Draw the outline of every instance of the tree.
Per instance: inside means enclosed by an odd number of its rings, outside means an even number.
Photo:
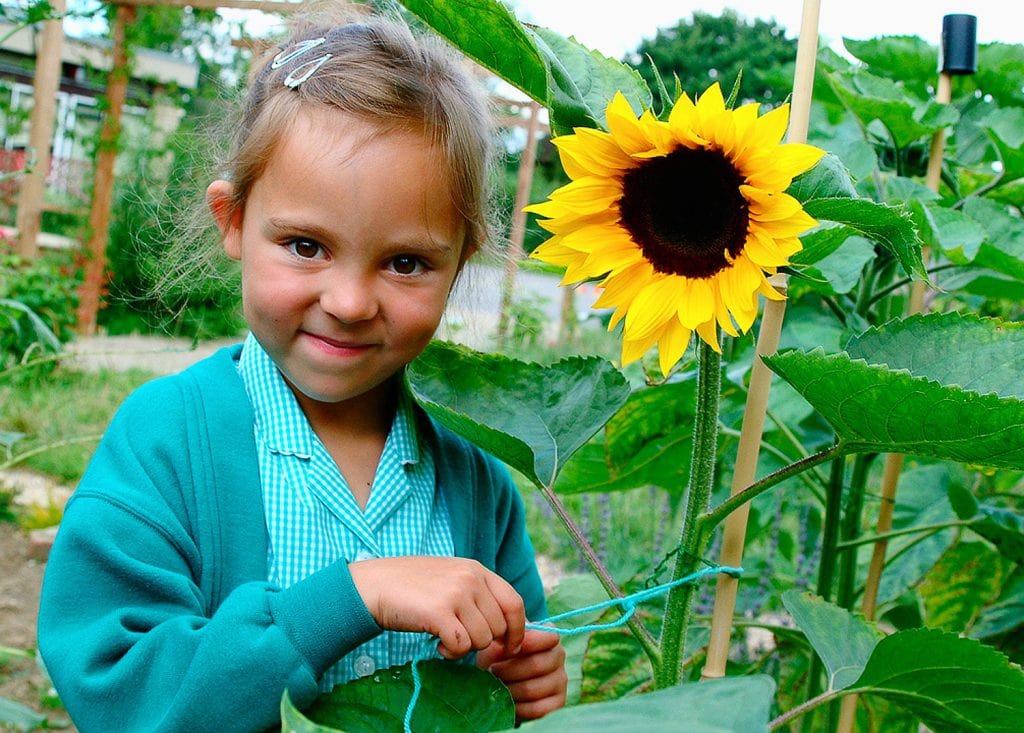
[[[724,93],[728,94],[742,70],[742,77],[739,101],[755,101],[776,105],[788,97],[792,84],[792,66],[795,62],[797,42],[785,36],[785,30],[773,21],[757,19],[751,23],[730,9],[719,16],[695,11],[691,20],[683,19],[674,27],[659,29],[654,39],[644,41],[625,61],[635,67],[650,85],[655,88],[654,66],[665,81],[670,94],[674,86],[674,77],[678,77],[682,90],[693,96],[702,92],[715,81],[721,82]]]

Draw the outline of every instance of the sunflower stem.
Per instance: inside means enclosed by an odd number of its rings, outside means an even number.
[[[707,509],[714,481],[721,377],[721,355],[701,339],[699,343],[697,399],[691,467],[687,496],[687,505],[679,542],[679,551],[671,580],[677,580],[693,572],[700,563],[708,536],[702,529],[699,520]],[[659,689],[676,685],[681,681],[683,667],[683,651],[694,588],[693,584],[685,583],[672,589],[668,595],[660,642],[661,662],[655,670],[655,687]]]

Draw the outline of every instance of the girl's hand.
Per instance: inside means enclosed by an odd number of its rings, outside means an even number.
[[[478,654],[476,662],[479,667],[495,674],[508,688],[515,702],[517,722],[539,718],[563,706],[566,700],[567,676],[565,669],[565,652],[556,633],[527,629],[519,652],[507,652],[501,642],[496,642]]]
[[[446,557],[409,556],[353,562],[349,567],[355,585],[373,618],[385,630],[427,632],[439,638],[438,652],[447,659],[458,659],[473,650],[481,650],[498,641],[504,648],[518,650],[524,639],[525,612],[522,599],[509,583],[474,560]]]

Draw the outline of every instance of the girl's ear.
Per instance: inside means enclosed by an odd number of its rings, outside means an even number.
[[[241,210],[235,207],[233,201],[233,186],[230,182],[223,180],[216,180],[208,186],[206,193],[206,200],[220,233],[225,251],[231,258],[238,260],[241,256]]]

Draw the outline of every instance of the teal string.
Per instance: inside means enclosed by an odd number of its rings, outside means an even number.
[[[712,574],[724,573],[738,578],[743,572],[742,567],[712,566],[697,571],[676,580],[641,590],[620,598],[615,598],[558,614],[539,621],[526,623],[524,628],[547,632],[570,637],[598,631],[622,627],[630,620],[639,604],[665,594],[673,588],[688,583],[694,582]],[[562,620],[607,609],[614,607],[621,607],[625,613],[614,621],[600,624],[590,624],[572,628],[560,628],[548,625]],[[411,662],[411,673],[413,684],[413,690],[404,719],[404,733],[412,733],[411,723],[412,715],[422,689],[422,682],[417,665],[421,661],[429,658],[429,654],[421,654]]]

